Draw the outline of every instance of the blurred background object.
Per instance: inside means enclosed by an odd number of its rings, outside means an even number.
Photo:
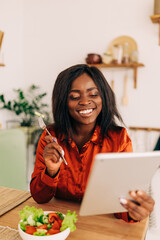
[[[102,57],[102,62],[106,64],[110,64],[112,61],[112,56],[111,52],[105,52]]]
[[[98,54],[94,53],[90,53],[87,55],[86,62],[88,64],[97,64],[102,63],[102,57]]]
[[[117,63],[115,62],[122,63],[129,63],[133,57],[131,58],[133,52],[138,52],[138,47],[136,42],[132,37],[123,35],[125,36],[120,36],[114,39],[110,44],[107,50],[107,52],[111,52],[113,59],[113,63]],[[115,61],[114,59],[115,57]]]
[[[0,31],[0,50],[1,48],[2,42],[3,40],[4,32]]]
[[[27,150],[26,137],[24,132],[20,129],[8,129],[6,130],[0,130],[0,152],[1,156],[0,158],[1,162],[0,173],[0,186],[24,190],[28,190],[27,175]]]
[[[160,15],[160,0],[154,0],[154,15]]]

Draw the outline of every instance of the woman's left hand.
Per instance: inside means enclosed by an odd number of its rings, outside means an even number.
[[[135,220],[142,220],[149,216],[151,213],[153,211],[155,202],[154,202],[153,198],[143,191],[139,190],[137,191],[130,191],[129,193],[133,200],[134,201],[127,199],[120,199],[120,203],[121,203],[123,207],[127,209],[130,217]]]

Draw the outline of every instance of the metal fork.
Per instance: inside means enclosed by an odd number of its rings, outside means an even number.
[[[51,136],[54,142],[58,142],[57,141],[51,134],[48,130],[45,123],[44,122],[44,121],[41,114],[34,113],[38,116],[38,120],[40,127],[44,130],[46,130],[49,136]],[[65,153],[61,153],[57,150],[60,156],[65,164],[68,165],[66,160],[65,159],[63,155]]]

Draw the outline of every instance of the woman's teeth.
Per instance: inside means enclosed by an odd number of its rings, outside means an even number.
[[[87,114],[92,112],[94,110],[92,109],[85,109],[87,110],[82,110],[78,112],[81,114]]]

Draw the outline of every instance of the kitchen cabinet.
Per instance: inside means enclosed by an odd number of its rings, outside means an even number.
[[[134,88],[137,88],[137,68],[140,67],[144,67],[144,64],[142,63],[133,63],[119,64],[115,64],[109,63],[111,64],[107,64],[101,63],[103,64],[89,64],[90,66],[94,66],[98,68],[132,68],[134,73]]]
[[[1,158],[0,179],[0,185],[6,187],[24,190],[27,190],[27,168],[28,170],[27,162],[27,149],[26,138],[25,133],[21,130],[17,128],[13,128],[15,129],[6,129],[0,130],[0,148]]]

